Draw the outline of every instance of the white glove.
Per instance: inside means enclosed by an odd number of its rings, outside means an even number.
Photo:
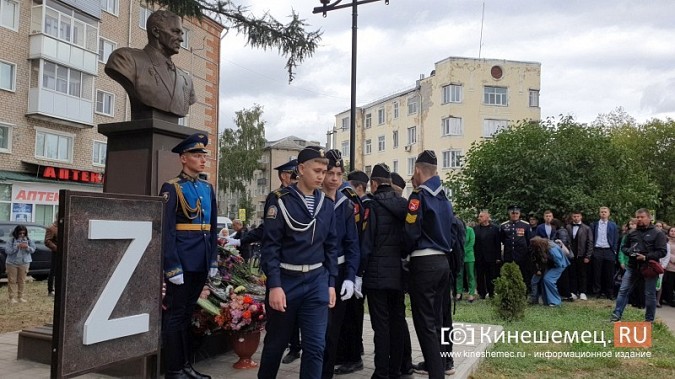
[[[363,278],[357,276],[355,279],[355,283],[354,294],[357,299],[360,299],[364,297],[362,292],[362,288]]]
[[[170,278],[169,279],[170,282],[176,285],[180,285],[184,284],[184,279],[183,274],[179,274]]]
[[[354,284],[355,283],[350,280],[345,280],[342,285],[341,291],[340,293],[342,301],[350,299],[354,294]]]
[[[232,239],[228,238],[227,241],[226,246],[233,246],[238,247],[242,244],[241,243],[239,239]]]
[[[218,268],[210,268],[209,273],[209,277],[214,277],[218,275]]]

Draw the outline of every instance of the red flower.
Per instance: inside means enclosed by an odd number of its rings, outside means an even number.
[[[245,311],[242,313],[242,317],[245,319],[250,319],[251,317],[251,312],[249,311]]]
[[[253,302],[253,301],[252,297],[248,296],[244,296],[243,301],[244,304],[252,304]]]

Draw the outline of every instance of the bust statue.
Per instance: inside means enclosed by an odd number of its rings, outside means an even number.
[[[178,54],[183,38],[182,22],[180,17],[170,11],[159,10],[152,13],[148,19],[146,24],[148,43],[143,49],[125,47],[114,50],[108,59],[105,68],[105,73],[124,87],[131,101],[131,120],[148,118],[158,114],[173,121],[188,114],[190,105],[194,104],[196,100],[192,79],[186,73],[175,66],[171,59],[172,55]]]

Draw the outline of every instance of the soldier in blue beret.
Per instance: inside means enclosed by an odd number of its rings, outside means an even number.
[[[442,357],[440,351],[445,351],[447,347],[441,346],[441,325],[445,326],[444,317],[448,317],[447,307],[449,303],[452,241],[451,226],[454,218],[452,206],[443,189],[440,178],[437,174],[437,161],[435,153],[430,150],[424,150],[417,158],[414,169],[413,182],[416,186],[409,198],[405,227],[408,251],[411,251],[409,268],[410,274],[409,292],[415,328],[425,360],[414,367],[417,372],[425,372],[433,379],[443,379],[445,375],[454,373],[453,360]]]
[[[300,378],[315,379],[321,377],[328,312],[335,304],[336,298],[335,285],[338,272],[338,245],[335,222],[334,202],[319,190],[325,178],[328,161],[321,147],[311,146],[302,150],[298,156],[298,183],[276,191],[266,205],[265,222],[261,254],[261,267],[267,277],[267,287],[266,306],[268,319],[258,378],[265,379],[276,378],[283,354],[290,339],[293,325],[297,322],[301,331],[303,352],[301,361]]]
[[[191,353],[190,332],[190,323],[195,304],[206,281],[208,274],[215,275],[217,271],[217,257],[216,238],[217,214],[215,193],[210,183],[199,178],[199,174],[204,170],[206,162],[208,138],[205,133],[197,133],[188,137],[171,150],[179,155],[183,170],[178,176],[164,183],[161,188],[161,194],[165,199],[163,237],[164,272],[166,283],[165,310],[163,315],[162,326],[164,345],[164,359],[166,370],[166,378],[180,379],[187,378],[211,378],[195,371],[189,363]]]

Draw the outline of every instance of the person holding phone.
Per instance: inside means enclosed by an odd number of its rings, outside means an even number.
[[[28,236],[28,232],[26,226],[22,225],[17,225],[12,233],[12,237],[9,241],[6,262],[6,270],[8,281],[8,291],[10,303],[14,304],[20,302],[28,302],[23,296],[24,290],[24,285],[29,266],[32,261],[31,255],[35,252],[35,243]]]

